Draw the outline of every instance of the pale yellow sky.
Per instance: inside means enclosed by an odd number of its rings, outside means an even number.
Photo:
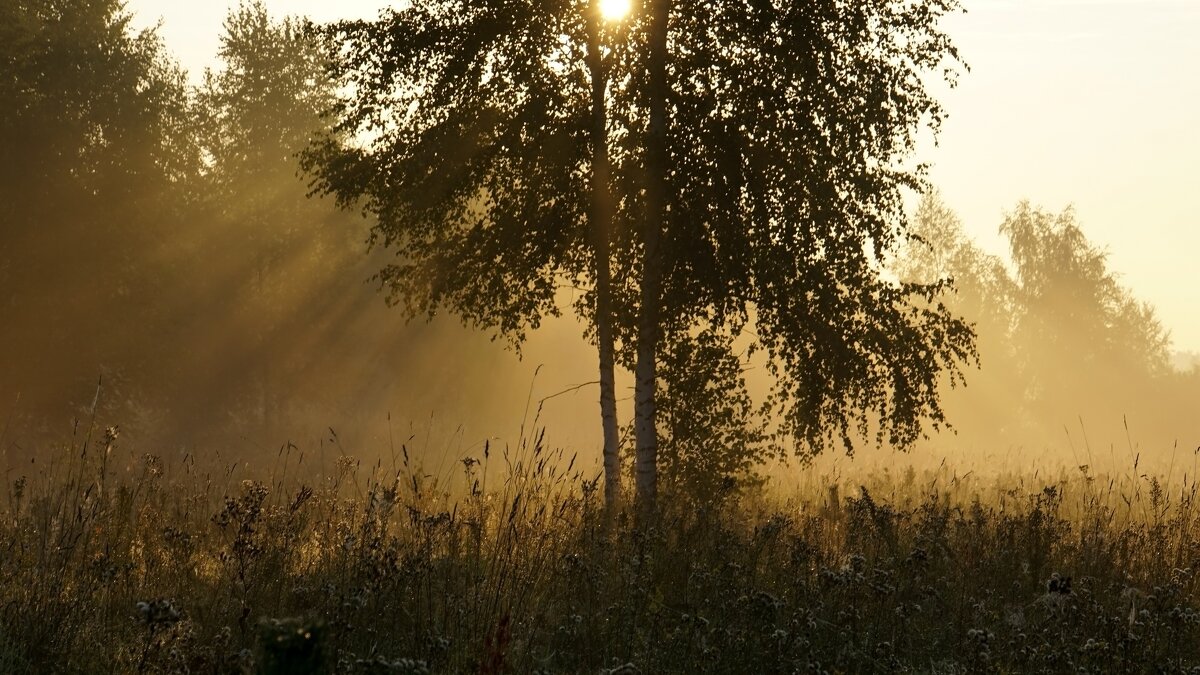
[[[1110,264],[1139,298],[1155,304],[1178,349],[1200,351],[1200,288],[1195,272],[1200,254],[1200,219],[1193,201],[1200,189],[1200,0],[966,0],[968,14],[954,17],[948,25],[972,71],[961,78],[960,87],[941,96],[950,113],[938,146],[925,149],[920,159],[933,163],[931,178],[980,244],[998,253],[1004,249],[997,230],[1005,212],[1024,198],[1056,211],[1072,203],[1089,238],[1110,251]],[[128,0],[140,26],[162,21],[162,36],[187,69],[196,73],[213,63],[224,16],[231,3],[223,1]],[[316,20],[372,16],[386,3],[375,0],[264,0],[276,14],[304,14]]]

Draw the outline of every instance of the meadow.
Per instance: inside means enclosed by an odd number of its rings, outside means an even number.
[[[606,513],[596,479],[536,437],[513,449],[487,448],[437,476],[427,474],[404,445],[369,466],[338,450],[322,473],[296,447],[285,447],[257,479],[245,464],[206,467],[193,457],[170,467],[157,457],[127,454],[113,429],[59,448],[28,476],[9,477],[0,520],[0,672],[262,673],[763,673],[1200,672],[1200,514],[1193,474],[1160,479],[1130,471],[1109,477],[1082,467],[1052,475],[960,475],[951,466],[830,478],[815,467],[792,467],[804,479],[783,491],[727,485],[703,499],[667,491],[659,519],[639,525],[629,512]]]

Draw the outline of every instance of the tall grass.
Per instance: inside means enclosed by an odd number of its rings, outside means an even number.
[[[202,471],[192,459],[169,468],[153,456],[117,461],[116,433],[63,448],[37,475],[10,480],[0,522],[0,672],[686,673],[897,672],[1200,672],[1199,518],[1194,477],[1164,481],[1135,474],[1109,479],[1082,469],[1051,478],[958,476],[950,467],[811,479],[785,494],[729,491],[700,498],[676,494],[653,527],[635,528],[625,513],[605,514],[595,478],[536,438],[510,451],[485,448],[450,474],[428,476],[403,446],[393,462],[364,466],[342,453],[328,475],[306,475],[301,453],[285,447],[275,468],[256,479],[242,477],[237,466]]]

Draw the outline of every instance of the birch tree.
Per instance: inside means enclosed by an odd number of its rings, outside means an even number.
[[[587,42],[586,62],[591,86],[591,123],[589,140],[591,148],[591,201],[589,215],[593,252],[595,293],[593,323],[599,358],[599,377],[606,503],[611,507],[620,500],[619,428],[616,407],[615,376],[615,346],[611,268],[613,201],[608,143],[609,124],[607,110],[609,72],[614,59],[606,54],[605,39],[605,19],[601,0],[590,0],[585,19]]]
[[[460,2],[445,0],[385,13],[379,21],[337,24],[329,34],[340,49],[337,68],[349,94],[337,111],[339,134],[362,139],[356,147],[327,142],[308,153],[318,188],[377,216],[376,237],[400,256],[379,277],[413,315],[446,307],[517,342],[545,316],[557,314],[556,291],[561,282],[599,290],[611,261],[614,348],[635,371],[636,496],[642,513],[655,512],[658,478],[658,361],[677,342],[698,334],[745,336],[768,356],[774,433],[804,455],[838,444],[851,451],[862,436],[904,448],[946,420],[938,398],[938,380],[959,381],[959,367],[975,357],[973,331],[938,300],[948,284],[895,282],[884,273],[884,260],[905,232],[904,189],[923,187],[922,168],[911,161],[919,133],[938,127],[944,112],[926,88],[930,73],[954,78],[957,54],[938,22],[959,6],[953,0],[773,1],[714,3],[697,0],[645,0],[615,43],[611,87],[596,86],[600,51],[590,51],[586,8],[580,2]],[[580,307],[598,334],[606,313],[593,289]],[[606,163],[611,148],[612,210],[599,209]],[[611,237],[594,235],[612,217]],[[591,99],[609,103],[607,112],[588,105]]]

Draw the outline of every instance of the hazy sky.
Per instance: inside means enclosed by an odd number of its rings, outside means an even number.
[[[1004,250],[997,229],[1005,213],[1024,197],[1055,212],[1072,203],[1089,239],[1110,251],[1110,264],[1139,298],[1154,303],[1177,348],[1200,351],[1200,284],[1194,271],[1200,262],[1200,221],[1192,200],[1200,190],[1200,0],[966,0],[968,14],[954,17],[948,25],[972,71],[962,77],[958,89],[942,94],[950,115],[936,148],[930,146],[920,158],[933,164],[931,178],[980,244],[996,253]],[[128,0],[139,25],[152,25],[161,18],[163,39],[190,71],[197,73],[213,62],[228,1]],[[264,0],[273,14],[304,14],[317,20],[373,16],[384,3],[377,0]]]

